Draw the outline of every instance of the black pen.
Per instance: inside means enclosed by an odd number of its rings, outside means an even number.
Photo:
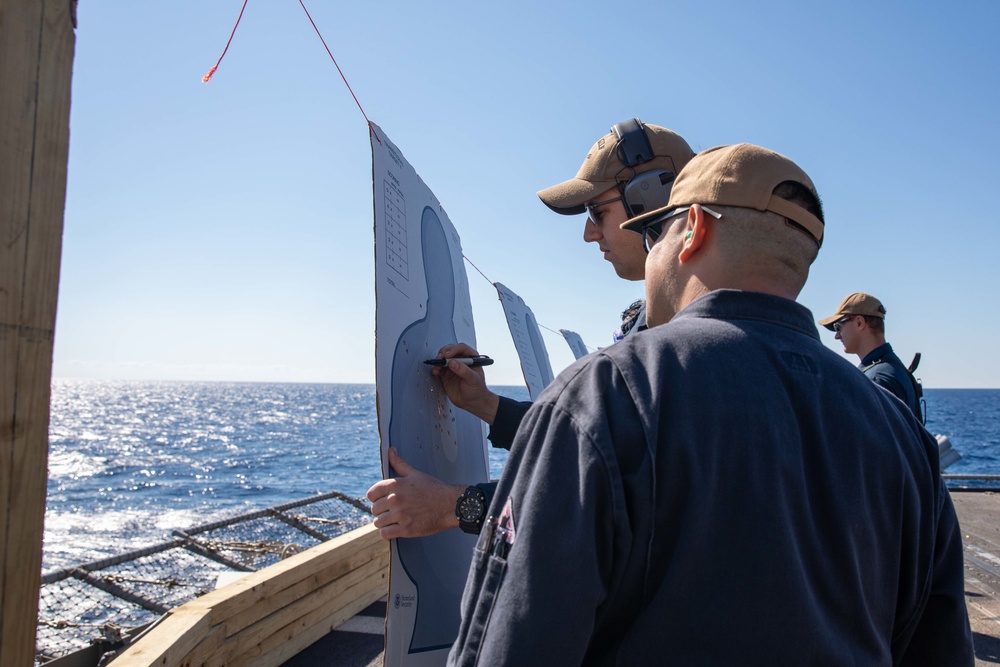
[[[493,364],[494,360],[488,356],[484,355],[470,357],[456,357],[451,359],[439,358],[425,360],[423,363],[434,366],[444,366],[452,359],[468,366],[485,366]]]

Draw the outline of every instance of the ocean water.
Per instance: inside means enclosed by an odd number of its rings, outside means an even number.
[[[951,474],[1000,474],[1000,389],[925,389],[926,409],[926,427],[931,433],[947,435],[955,449],[962,455],[962,459],[949,467],[945,472]]]
[[[55,380],[52,388],[48,490],[43,567],[45,571],[167,540],[171,531],[332,490],[360,498],[381,477],[374,385],[326,384],[210,383]],[[964,458],[949,468],[948,473],[1000,473],[1000,390],[926,389],[929,431],[946,434]],[[490,448],[491,475],[499,476],[507,452]],[[528,400],[525,387],[500,387],[498,392],[520,400]]]
[[[111,555],[168,539],[171,531],[333,490],[361,499],[381,475],[374,385],[270,383],[150,382],[55,380],[52,387],[49,462],[43,571]],[[491,475],[499,476],[507,452],[491,448]],[[497,391],[523,401],[528,399],[525,387],[500,387]]]

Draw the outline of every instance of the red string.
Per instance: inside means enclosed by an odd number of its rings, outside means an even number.
[[[370,130],[381,144],[378,134],[374,132],[372,122],[369,120],[340,67],[326,43],[323,37],[304,4],[303,0],[299,0],[300,4],[321,41],[328,54],[336,67],[353,98],[364,117],[368,125]]]
[[[381,141],[374,129],[373,125],[364,110],[322,35],[304,4],[303,0],[298,0],[327,52],[337,69],[368,125],[370,130],[381,145]],[[242,8],[225,47],[217,62],[201,80],[205,83],[209,82],[226,54],[241,20],[248,1],[244,0]],[[496,286],[468,257],[463,254],[463,258],[492,285]],[[560,333],[547,327],[541,326],[554,333]]]
[[[202,77],[202,81],[206,83],[210,81],[226,53],[229,47],[246,7],[248,0],[244,0],[244,2],[238,18],[225,47],[216,64]]]

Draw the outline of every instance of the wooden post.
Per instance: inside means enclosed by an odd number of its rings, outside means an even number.
[[[16,667],[33,665],[40,579],[46,486],[50,387],[67,171],[71,76],[75,42],[75,0],[0,0],[0,666]]]

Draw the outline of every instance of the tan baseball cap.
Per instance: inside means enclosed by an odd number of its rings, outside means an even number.
[[[637,174],[655,170],[665,170],[677,175],[694,155],[688,143],[679,135],[669,129],[649,124],[643,124],[653,155],[652,159],[631,167],[626,166],[618,150],[618,139],[612,131],[599,139],[590,150],[575,178],[537,192],[541,201],[555,212],[566,215],[584,214],[586,202],[621,183],[626,183]]]
[[[794,181],[806,187],[815,194],[816,188],[806,173],[787,157],[773,151],[749,144],[742,144],[716,147],[703,151],[691,160],[678,176],[673,185],[667,206],[636,217],[623,224],[621,228],[639,232],[645,224],[670,217],[676,209],[693,204],[732,206],[773,212],[793,221],[802,227],[821,245],[824,233],[824,222],[805,209],[785,199],[772,195],[774,188],[785,181]]]
[[[832,330],[835,322],[847,315],[858,315],[885,318],[886,311],[881,302],[872,295],[858,292],[850,294],[842,300],[836,313],[819,321],[820,325]]]

